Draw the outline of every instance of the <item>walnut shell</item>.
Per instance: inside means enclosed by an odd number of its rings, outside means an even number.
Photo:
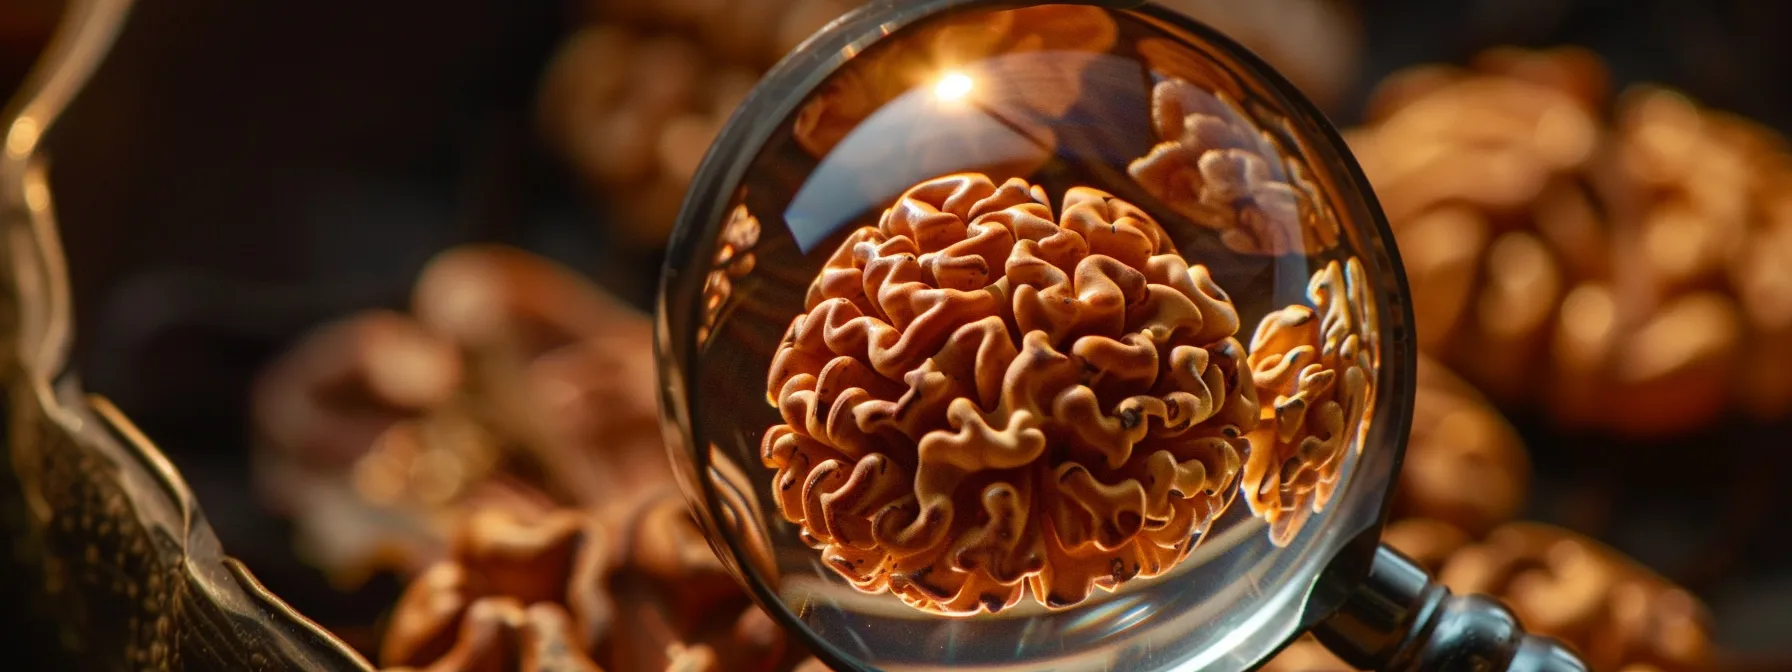
[[[995,611],[1016,604],[1027,591],[1048,607],[1067,607],[1134,577],[1158,575],[1175,565],[1230,502],[1239,472],[1243,437],[1257,422],[1255,390],[1245,371],[1235,308],[1202,266],[1184,262],[1154,219],[1127,203],[1095,189],[1072,188],[1055,214],[1041,189],[1016,179],[999,186],[980,174],[959,174],[920,183],[887,210],[878,224],[851,233],[810,285],[806,312],[794,319],[768,373],[768,397],[785,419],[764,434],[762,458],[777,473],[773,490],[784,518],[799,525],[830,567],[867,592],[889,591],[915,607],[948,615]]]

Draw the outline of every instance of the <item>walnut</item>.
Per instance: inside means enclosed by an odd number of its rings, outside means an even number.
[[[618,212],[624,243],[651,248],[666,242],[684,192],[716,133],[759,78],[759,70],[719,62],[700,45],[676,34],[645,34],[622,25],[600,24],[580,29],[562,45],[545,72],[538,102],[541,128],[550,142],[599,193],[608,197]]]
[[[553,649],[564,655],[590,650],[613,619],[613,607],[598,584],[608,571],[609,553],[607,533],[594,519],[570,512],[553,512],[533,521],[519,520],[506,512],[491,510],[474,513],[460,532],[450,559],[435,565],[411,584],[401,598],[379,653],[384,665],[458,669],[472,669],[476,660],[505,655],[504,639],[522,638],[521,655]],[[559,646],[531,647],[533,641],[555,641]],[[580,664],[594,668],[587,659]]]
[[[825,156],[874,112],[906,92],[928,84],[946,72],[961,72],[1001,91],[1001,96],[984,96],[973,90],[979,105],[1001,109],[1004,122],[1025,126],[1030,137],[1050,139],[1051,129],[1037,120],[1061,117],[1082,94],[1081,74],[1087,56],[1110,50],[1118,37],[1118,26],[1105,10],[1094,6],[1055,4],[944,17],[917,29],[911,36],[879,45],[877,51],[851,61],[839,70],[798,113],[792,132],[800,146],[817,158]],[[1049,59],[1053,67],[1042,68],[1037,60],[1020,64],[993,57],[1030,52]],[[1021,176],[1031,170],[1015,170]]]
[[[925,181],[906,192],[877,224],[851,233],[810,284],[806,312],[794,319],[768,373],[768,397],[785,419],[764,434],[762,460],[777,473],[772,485],[780,510],[831,567],[867,592],[890,591],[912,606],[945,615],[993,612],[1016,604],[1027,591],[1048,607],[1066,607],[1135,577],[1159,575],[1179,562],[1232,498],[1246,432],[1258,421],[1254,386],[1244,373],[1236,310],[1202,265],[1189,266],[1150,215],[1093,188],[1071,188],[1055,216],[1043,190],[1015,178],[999,186],[980,174],[960,174]]]
[[[1419,357],[1413,425],[1393,504],[1393,518],[1428,518],[1446,522],[1477,536],[1518,515],[1526,500],[1531,466],[1523,442],[1514,428],[1468,384],[1428,357]]]
[[[1241,487],[1251,511],[1270,524],[1270,537],[1278,544],[1288,544],[1312,514],[1323,511],[1336,488],[1348,451],[1361,449],[1357,436],[1373,399],[1373,379],[1376,374],[1378,319],[1362,265],[1354,256],[1344,264],[1333,261],[1312,276],[1307,293],[1314,306],[1294,305],[1268,314],[1254,334],[1248,360],[1259,395],[1273,395],[1273,403],[1262,407],[1263,421],[1250,435],[1251,452],[1244,468]]]
[[[1411,282],[1419,345],[1504,404],[1542,403],[1557,423],[1635,437],[1683,433],[1706,425],[1732,404],[1771,418],[1792,407],[1792,377],[1769,365],[1792,337],[1774,287],[1787,254],[1777,242],[1776,201],[1792,173],[1792,158],[1777,135],[1753,123],[1701,107],[1676,92],[1642,86],[1619,98],[1610,125],[1599,122],[1606,105],[1606,74],[1597,59],[1583,50],[1524,51],[1503,48],[1480,56],[1469,70],[1429,66],[1389,78],[1372,107],[1373,125],[1349,135],[1393,226]]]
[[[1127,170],[1148,192],[1197,225],[1216,231],[1228,247],[1237,252],[1277,255],[1296,253],[1316,254],[1336,246],[1340,230],[1336,215],[1301,159],[1283,153],[1274,138],[1238,107],[1239,102],[1225,90],[1208,90],[1182,79],[1166,79],[1155,85],[1152,95],[1152,122],[1159,142],[1147,155],[1132,162]]]
[[[600,512],[571,509],[547,510],[528,518],[493,509],[473,509],[462,521],[454,554],[414,579],[396,608],[382,644],[381,660],[389,665],[416,666],[438,671],[478,669],[531,669],[527,651],[532,631],[566,662],[619,671],[723,669],[774,672],[792,669],[804,654],[770,616],[753,605],[711,551],[672,484],[661,481],[655,495]]]
[[[1703,669],[1711,663],[1712,647],[1708,616],[1696,598],[1596,542],[1565,530],[1532,523],[1514,523],[1497,528],[1482,541],[1456,551],[1443,565],[1438,578],[1454,591],[1486,593],[1504,599],[1530,631],[1560,638],[1581,652],[1591,669],[1618,669],[1627,665],[1646,664],[1668,669]]]
[[[671,478],[659,432],[650,323],[639,313],[618,304],[572,272],[529,254],[498,247],[468,246],[445,253],[432,261],[416,285],[414,317],[382,312],[368,313],[322,328],[269,368],[256,387],[253,404],[260,439],[256,462],[259,488],[299,522],[300,546],[308,558],[348,586],[385,569],[409,575],[440,556],[458,507],[475,502],[520,511],[544,509],[542,492],[595,506],[638,497]]]

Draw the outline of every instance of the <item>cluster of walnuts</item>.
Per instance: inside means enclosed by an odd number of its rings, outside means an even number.
[[[1015,605],[1028,593],[1047,607],[1068,607],[1135,577],[1152,577],[1175,567],[1241,489],[1252,511],[1272,522],[1272,539],[1285,544],[1327,502],[1370,398],[1377,326],[1358,263],[1332,263],[1313,276],[1309,306],[1293,306],[1267,317],[1248,352],[1235,336],[1241,326],[1237,310],[1203,265],[1189,265],[1151,215],[1110,194],[1086,187],[1070,188],[1055,210],[1044,189],[1015,178],[999,185],[982,174],[955,174],[915,184],[875,224],[852,232],[819,271],[768,370],[768,399],[784,420],[764,433],[762,455],[780,509],[829,566],[863,590],[892,593],[916,608],[949,615],[994,612]]]
[[[256,463],[262,494],[297,522],[300,552],[348,589],[376,572],[403,576],[410,586],[388,619],[377,657],[386,668],[450,672],[466,670],[757,670],[821,669],[739,587],[711,550],[673,482],[659,431],[650,321],[570,271],[516,249],[471,245],[444,253],[430,263],[417,283],[409,314],[372,311],[317,329],[263,373],[252,400],[260,443]]]
[[[1671,435],[1710,425],[1718,414],[1737,407],[1771,419],[1792,410],[1792,379],[1784,365],[1792,355],[1792,292],[1784,269],[1792,264],[1792,158],[1777,135],[1749,121],[1699,106],[1678,93],[1650,86],[1629,90],[1608,106],[1606,72],[1594,55],[1578,50],[1527,51],[1502,49],[1483,53],[1467,68],[1426,66],[1399,73],[1379,87],[1366,126],[1351,133],[1351,143],[1390,219],[1411,281],[1420,344],[1504,404],[1537,401],[1562,424],[1633,436]]]

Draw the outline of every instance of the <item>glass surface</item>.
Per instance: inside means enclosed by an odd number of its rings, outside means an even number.
[[[692,188],[668,262],[659,330],[669,437],[680,477],[719,551],[773,613],[799,626],[834,663],[892,669],[1226,669],[1254,664],[1316,618],[1308,602],[1322,569],[1378,518],[1405,426],[1406,309],[1376,209],[1334,132],[1257,60],[1197,25],[1152,7],[942,2],[875,5],[836,24],[770,74],[718,140]]]

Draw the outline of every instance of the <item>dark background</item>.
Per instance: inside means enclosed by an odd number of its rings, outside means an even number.
[[[76,358],[89,389],[112,397],[181,467],[227,547],[297,609],[328,625],[367,621],[399,588],[387,581],[345,598],[289,557],[285,528],[259,512],[248,491],[246,397],[252,375],[309,326],[372,305],[403,307],[414,274],[431,254],[459,242],[500,239],[584,268],[620,294],[645,306],[657,258],[619,252],[604,240],[601,212],[574,187],[575,181],[543,151],[532,126],[532,94],[542,65],[572,16],[560,3],[487,0],[453,2],[334,0],[259,4],[230,0],[146,0],[139,3],[110,59],[49,138],[54,191],[73,272],[79,330]],[[1592,531],[1701,593],[1717,614],[1722,645],[1741,653],[1792,652],[1782,636],[1792,619],[1792,546],[1774,524],[1792,510],[1774,490],[1788,463],[1722,458],[1737,442],[1786,442],[1785,427],[1734,426],[1672,445],[1638,446],[1547,432],[1538,420],[1515,418],[1530,439],[1541,482],[1533,517]],[[1661,0],[1386,0],[1359,2],[1366,28],[1364,65],[1354,93],[1334,114],[1342,126],[1352,122],[1372,83],[1401,66],[1426,61],[1461,61],[1487,46],[1582,44],[1605,55],[1618,85],[1646,80],[1668,83],[1715,107],[1736,111],[1784,130],[1792,127],[1788,86],[1792,3],[1767,0],[1716,2]],[[0,50],[0,91],[10,90],[21,51]],[[1704,457],[1697,479],[1687,479],[1692,454]]]

